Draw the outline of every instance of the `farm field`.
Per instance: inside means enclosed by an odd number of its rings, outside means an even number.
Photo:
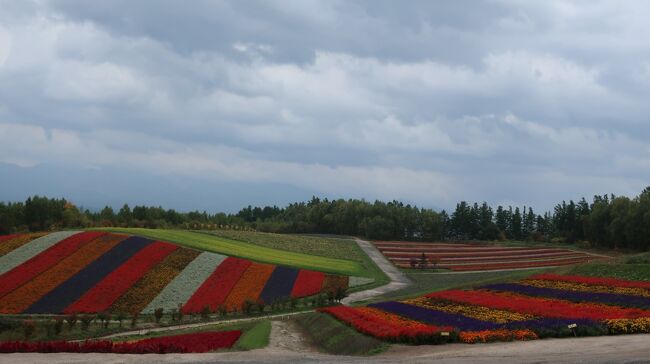
[[[369,275],[358,261],[331,258],[272,248],[208,234],[197,232],[178,230],[132,228],[107,228],[99,230],[136,235],[152,239],[167,241],[195,249],[267,263],[289,266],[293,267],[354,276],[364,276]]]
[[[16,239],[26,239],[21,235],[0,241],[0,246],[11,245],[13,249],[5,251],[0,257],[0,314],[70,314],[108,312],[134,315],[154,313],[157,308],[167,312],[179,309],[186,313],[225,311],[244,311],[252,305],[261,307],[283,301],[327,293],[332,294],[349,288],[349,277],[292,267],[255,262],[246,259],[190,249],[174,244],[142,237],[98,231],[70,232],[54,233],[38,237],[30,236],[31,240],[21,245],[11,243]]]
[[[460,272],[534,268],[543,267],[550,267],[579,264],[606,258],[602,256],[561,248],[488,246],[477,244],[447,243],[381,242],[372,243],[394,264],[401,268],[413,268],[420,267],[423,262],[428,268],[434,266],[437,268]],[[423,254],[425,258],[425,263],[421,258]]]
[[[330,314],[361,332],[390,342],[427,343],[442,343],[458,341],[468,343],[496,341],[528,340],[549,337],[607,335],[611,334],[650,333],[650,281],[634,281],[610,278],[541,273],[513,283],[500,283],[480,285],[471,290],[454,289],[430,293],[419,297],[400,301],[387,301],[368,305],[364,307],[348,307],[342,306],[323,308],[318,311]]]

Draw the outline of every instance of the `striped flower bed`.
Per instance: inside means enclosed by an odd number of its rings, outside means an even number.
[[[432,259],[436,261],[436,268],[448,269],[454,271],[478,271],[546,267],[584,263],[591,260],[605,258],[573,250],[557,248],[504,247],[469,244],[389,242],[374,242],[375,246],[394,264],[401,268],[413,268],[410,261],[414,260],[418,266],[423,253],[428,261]]]
[[[25,284],[0,299],[0,313],[9,314],[18,314],[37,301],[41,297],[55,288],[77,273],[87,265],[127,237],[109,234],[101,237],[90,242],[71,255],[62,260],[54,266],[44,272]]]
[[[452,290],[436,292],[414,299],[376,303],[369,305],[375,314],[372,318],[364,316],[366,307],[347,307],[340,312],[329,309],[322,311],[328,313],[367,334],[382,338],[381,329],[374,331],[367,329],[389,324],[381,320],[378,311],[410,321],[438,327],[449,326],[455,331],[458,341],[469,343],[514,340],[525,340],[553,336],[596,335],[634,333],[650,333],[650,311],[648,307],[650,289],[643,288],[649,282],[640,282],[572,276],[539,275],[517,283],[485,285],[474,290]],[[630,290],[623,294],[565,289],[567,283],[583,285],[590,282],[593,287]],[[546,282],[550,287],[531,286],[531,282]]]
[[[225,301],[230,292],[244,273],[253,262],[235,257],[229,257],[221,264],[217,268],[209,278],[200,287],[183,307],[183,312],[188,313],[199,312],[207,306],[211,311],[216,311]]]
[[[274,270],[275,266],[267,264],[256,263],[252,263],[237,282],[228,295],[224,303],[227,310],[232,311],[238,311],[243,310],[243,307],[246,301],[258,303],[259,296],[266,283]]]
[[[188,249],[177,249],[168,256],[159,264],[149,271],[123,295],[114,302],[110,309],[113,312],[120,312],[132,314],[138,313],[144,310],[149,303],[174,279],[182,272],[184,268],[198,256],[200,252]]]
[[[95,232],[84,232],[67,238],[49,248],[20,265],[5,273],[0,276],[0,298],[48,269],[69,255],[73,253],[83,245],[103,235],[105,233]]]
[[[167,312],[180,309],[187,313],[196,313],[208,308],[211,312],[223,308],[227,310],[242,310],[247,302],[271,304],[279,300],[303,297],[325,293],[329,294],[348,287],[349,277],[253,262],[245,259],[198,251],[140,237],[90,231],[86,232],[62,232],[41,236],[34,234],[11,236],[0,242],[0,246],[12,247],[0,260],[0,268],[4,270],[0,277],[0,314],[59,314],[113,312],[149,314],[160,308]]]
[[[57,232],[35,239],[0,257],[0,274],[3,274],[22,264],[61,241],[69,237],[78,233],[79,232]]]
[[[226,256],[207,252],[203,252],[195,259],[170,282],[147,306],[142,312],[145,313],[153,313],[156,309],[161,308],[166,311],[177,309],[188,301],[192,295],[211,274],[221,262],[225,260]]]
[[[151,268],[173,252],[177,247],[171,244],[159,242],[155,242],[148,245],[142,249],[130,259],[109,274],[100,282],[89,290],[76,301],[65,309],[63,313],[88,313],[105,311],[111,304],[123,294]]]

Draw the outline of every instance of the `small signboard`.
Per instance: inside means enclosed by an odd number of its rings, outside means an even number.
[[[443,336],[448,336],[451,334],[448,332],[441,332],[440,335]]]
[[[577,327],[577,324],[572,324],[568,325],[568,328],[573,329]]]

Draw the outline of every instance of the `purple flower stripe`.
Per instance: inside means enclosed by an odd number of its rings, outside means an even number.
[[[650,298],[646,297],[619,294],[572,291],[539,287],[517,284],[503,283],[505,284],[495,284],[483,286],[479,288],[497,291],[501,291],[512,292],[532,296],[560,299],[577,302],[588,302],[622,306],[627,307],[650,308]]]
[[[480,320],[459,314],[454,314],[399,302],[390,301],[374,304],[370,304],[369,306],[406,317],[410,319],[442,326],[452,326],[462,331],[472,331],[493,330],[502,328],[515,329],[550,330],[564,328],[571,324],[576,324],[580,326],[599,326],[599,322],[583,319],[573,319],[541,318],[522,321],[518,321],[501,324],[487,321]]]
[[[463,315],[450,313],[445,312],[393,301],[371,304],[369,306],[406,317],[413,320],[430,323],[441,326],[452,326],[464,331],[472,331],[493,330],[501,327],[504,325],[491,322],[484,321],[468,317]]]

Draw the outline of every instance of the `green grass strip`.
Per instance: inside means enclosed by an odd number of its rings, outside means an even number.
[[[241,350],[250,350],[254,349],[263,348],[269,344],[269,340],[271,328],[271,321],[265,320],[258,323],[253,327],[245,332],[235,345],[235,348]]]
[[[180,230],[151,229],[135,228],[106,228],[101,230],[131,234],[174,243],[196,249],[268,263],[339,274],[365,276],[367,275],[361,264],[353,261],[316,256],[283,250],[274,249],[206,234]]]

